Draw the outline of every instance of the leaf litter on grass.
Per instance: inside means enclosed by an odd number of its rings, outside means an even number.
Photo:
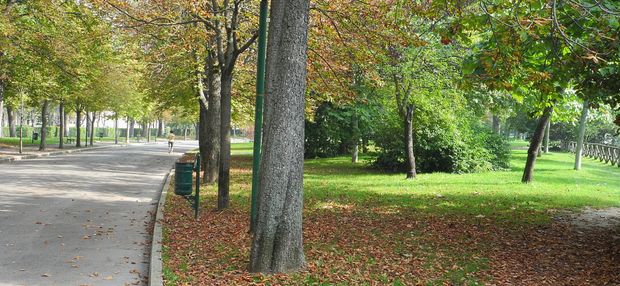
[[[194,285],[246,285],[251,282],[260,285],[331,285],[335,284],[410,285],[616,285],[620,282],[620,249],[619,232],[606,229],[592,229],[587,232],[577,230],[568,224],[557,222],[550,225],[502,225],[490,219],[481,218],[479,222],[457,217],[422,216],[404,210],[396,214],[377,214],[372,210],[315,210],[304,212],[304,238],[307,269],[299,273],[286,275],[261,275],[247,272],[251,239],[248,233],[248,213],[235,208],[219,212],[205,210],[198,221],[193,220],[191,210],[183,198],[171,197],[166,215],[164,222],[168,238],[164,243],[168,254],[166,264],[182,282]]]

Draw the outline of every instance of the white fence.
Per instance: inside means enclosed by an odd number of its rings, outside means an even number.
[[[598,160],[602,162],[609,163],[613,166],[614,165],[620,167],[620,147],[594,143],[584,143],[582,152],[582,156]],[[575,153],[577,142],[568,142],[565,147],[569,151]]]

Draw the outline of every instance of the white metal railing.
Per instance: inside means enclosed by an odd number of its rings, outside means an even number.
[[[582,156],[594,159],[597,159],[602,162],[609,163],[613,166],[614,165],[620,167],[620,147],[612,146],[603,144],[593,143],[584,143],[582,150]],[[577,142],[567,142],[563,147],[567,150],[571,152],[575,153],[577,145]]]

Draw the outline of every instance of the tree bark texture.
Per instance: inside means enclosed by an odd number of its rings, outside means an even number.
[[[410,104],[407,107],[405,117],[405,123],[404,121],[405,129],[404,136],[407,155],[407,174],[406,179],[414,179],[416,176],[416,165],[414,151],[413,146],[413,118],[414,106]]]
[[[575,153],[575,161],[574,170],[581,170],[581,162],[586,129],[588,113],[589,113],[589,101],[584,101],[581,115],[580,120],[578,133],[577,142]]]
[[[522,178],[522,183],[529,183],[532,181],[536,158],[537,158],[537,153],[541,147],[544,135],[545,128],[550,118],[551,113],[553,109],[553,106],[548,106],[543,112],[543,113],[539,119],[537,126],[532,137],[530,141],[530,145],[528,149],[528,155]]]
[[[232,73],[224,72],[221,76],[221,100],[220,135],[220,155],[218,179],[218,209],[221,210],[229,207],[229,192],[230,158],[231,138],[230,134],[231,124],[231,107],[232,85]]]
[[[266,70],[266,85],[263,147],[261,160],[257,222],[252,244],[250,262],[250,271],[273,273],[298,271],[306,266],[303,248],[302,225],[303,191],[304,120],[304,108],[306,77],[308,12],[309,0],[273,0],[271,8],[271,20],[269,25]]]
[[[48,114],[49,104],[49,100],[44,100],[41,111],[41,120],[42,120],[41,124],[40,139],[40,143],[39,150],[42,151],[46,150],[47,145],[46,142],[47,136]]]
[[[207,155],[205,159],[206,167],[205,165],[204,177],[206,183],[213,183],[217,181],[219,170],[220,144],[220,123],[221,101],[221,78],[214,53],[210,53],[207,62],[207,74],[206,78],[207,82],[208,101],[207,124],[207,136],[206,149]]]
[[[16,128],[16,116],[14,108],[10,105],[7,105],[7,117],[9,128],[9,137],[17,137]]]

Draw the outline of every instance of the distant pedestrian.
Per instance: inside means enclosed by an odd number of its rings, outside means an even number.
[[[168,149],[169,153],[171,153],[173,152],[173,148],[175,137],[173,130],[172,132],[171,130],[168,136],[167,135],[168,145]]]

